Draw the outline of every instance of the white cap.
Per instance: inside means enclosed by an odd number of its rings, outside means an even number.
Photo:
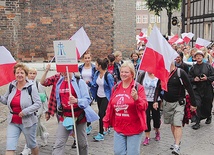
[[[199,54],[203,56],[204,58],[204,54],[201,50],[197,50],[195,54],[193,55],[195,56]]]

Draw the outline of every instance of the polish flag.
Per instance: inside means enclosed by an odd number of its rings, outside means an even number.
[[[13,72],[13,68],[16,64],[16,62],[9,51],[3,46],[0,46],[0,51],[1,55],[0,60],[0,72],[2,76],[1,77],[0,82],[0,86],[6,85],[7,84],[13,80],[15,79],[14,73]]]
[[[182,38],[187,45],[190,41],[194,36],[195,35],[191,32],[187,33],[183,33],[181,34]]]
[[[83,54],[84,54],[91,44],[91,42],[83,27],[82,27],[69,39],[71,40],[75,40],[76,42],[76,50],[78,60]]]
[[[169,35],[169,40],[168,41],[171,45],[176,42],[179,38],[178,34],[175,35],[171,37]]]
[[[184,42],[184,40],[180,38],[174,43],[177,44],[183,44]]]
[[[142,29],[138,37],[138,40],[142,41],[146,44],[148,42],[147,37],[143,29]]]
[[[203,47],[206,47],[211,44],[211,42],[201,38],[197,38],[195,45],[196,48],[199,49]]]
[[[161,83],[162,89],[167,91],[167,84],[169,76],[170,70],[170,66],[171,64],[178,55],[177,53],[170,45],[162,35],[156,26],[155,26],[152,31],[150,37],[148,38],[148,42],[146,46],[145,51],[140,64],[139,69],[153,73],[155,76],[161,80]]]

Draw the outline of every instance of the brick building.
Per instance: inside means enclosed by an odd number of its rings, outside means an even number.
[[[88,50],[93,54],[93,58],[102,57],[116,50],[121,50],[126,58],[131,51],[135,50],[136,44],[135,36],[136,24],[135,20],[136,12],[135,8],[136,0],[69,0],[0,0],[0,46],[4,46],[11,52],[15,59],[26,62],[33,61],[48,61],[54,56],[53,43],[54,40],[68,40],[79,28],[83,26],[92,43]]]

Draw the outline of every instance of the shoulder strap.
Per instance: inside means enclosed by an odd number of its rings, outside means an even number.
[[[112,93],[116,90],[117,86],[122,82],[120,80],[119,82],[115,84],[113,88],[113,92]],[[135,82],[135,88],[138,92],[138,87],[139,83],[137,82]]]
[[[38,87],[38,81],[36,79],[36,84],[37,90],[39,90]]]
[[[137,81],[142,84],[143,80],[145,76],[145,72],[141,72],[138,77]]]
[[[76,78],[76,82],[77,82],[79,88],[79,81],[81,78],[81,76],[77,74],[74,73],[74,77]]]
[[[34,103],[32,96],[32,85],[31,85],[27,87],[28,93],[30,95],[32,102],[33,105]],[[37,87],[37,89],[38,89],[38,88]]]
[[[109,86],[107,75],[108,77],[109,72],[107,70],[104,76],[104,79],[107,83]]]
[[[9,95],[11,93],[14,86],[10,83],[9,86]]]
[[[138,93],[138,87],[139,83],[137,82],[135,82],[135,88],[137,91]],[[144,75],[145,75],[145,74],[144,73]]]
[[[183,85],[183,82],[181,78],[180,68],[177,68],[177,74],[179,78],[181,85]]]

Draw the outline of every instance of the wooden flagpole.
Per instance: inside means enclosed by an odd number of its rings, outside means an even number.
[[[71,104],[71,108],[72,116],[74,124],[74,130],[76,142],[77,154],[78,155],[79,155],[79,150],[78,141],[76,129],[76,124],[74,114],[73,104]],[[68,79],[69,95],[69,99],[70,101],[70,96],[72,96],[71,92],[70,79],[70,78],[68,70],[68,66],[66,66],[67,77]]]

